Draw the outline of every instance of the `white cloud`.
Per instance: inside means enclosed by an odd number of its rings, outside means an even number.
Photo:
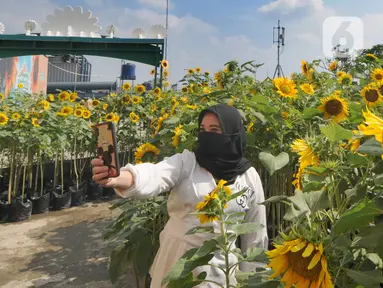
[[[166,9],[167,1],[168,0],[138,0],[140,4],[145,5],[149,7],[155,8]],[[174,4],[169,0],[168,5],[169,3],[169,9],[174,8]]]
[[[260,12],[269,13],[267,12],[277,11],[281,12],[283,14],[288,14],[295,11],[296,10],[302,8],[310,8],[316,11],[319,10],[323,9],[323,0],[276,0],[262,6],[258,9]]]

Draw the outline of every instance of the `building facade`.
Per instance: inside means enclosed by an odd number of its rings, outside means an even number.
[[[48,82],[91,82],[91,74],[92,66],[84,56],[68,55],[59,55],[55,56],[48,56]]]

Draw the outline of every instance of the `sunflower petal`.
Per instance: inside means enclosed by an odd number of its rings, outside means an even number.
[[[310,270],[314,268],[319,262],[321,258],[322,254],[319,252],[318,251],[312,259],[308,266],[308,270]]]
[[[302,257],[306,258],[310,256],[314,250],[315,248],[315,247],[312,243],[308,243],[306,248],[302,255]]]
[[[307,243],[306,241],[302,241],[304,242],[299,243],[293,247],[291,248],[291,252],[297,252],[301,250],[305,247],[306,247]]]

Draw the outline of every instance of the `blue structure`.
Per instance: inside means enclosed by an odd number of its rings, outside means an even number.
[[[126,63],[121,66],[121,72],[120,79],[123,80],[136,80],[136,65],[131,63]]]

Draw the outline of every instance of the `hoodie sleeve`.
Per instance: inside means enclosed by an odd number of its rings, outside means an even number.
[[[122,168],[121,171],[129,171],[133,174],[134,180],[134,185],[126,191],[115,190],[118,195],[124,198],[133,197],[139,199],[147,199],[158,195],[164,192],[170,191],[174,187],[176,186],[185,173],[185,163],[193,161],[194,154],[186,149],[183,153],[178,153],[156,164],[150,163],[145,163],[134,165],[129,164]]]

